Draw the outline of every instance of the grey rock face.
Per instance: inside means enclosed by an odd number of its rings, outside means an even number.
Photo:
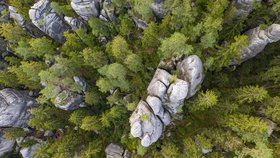
[[[15,8],[11,6],[9,6],[10,17],[14,20],[16,24],[22,27],[27,33],[33,37],[41,37],[45,34],[41,31],[35,26],[31,23],[26,21],[21,15],[17,13],[16,8]]]
[[[13,145],[14,147],[15,142],[9,140],[3,139],[5,138],[0,137],[0,157],[5,155],[7,153],[12,151],[13,149]]]
[[[127,150],[125,150],[120,146],[112,143],[108,145],[105,150],[106,154],[106,158],[130,158],[130,152]]]
[[[165,127],[171,123],[171,116],[175,116],[178,112],[179,107],[181,107],[185,99],[190,97],[194,95],[197,91],[199,86],[202,82],[203,78],[203,66],[201,60],[197,56],[193,55],[187,58],[183,59],[177,62],[175,67],[179,70],[180,74],[178,78],[173,81],[172,75],[166,71],[162,69],[158,68],[155,73],[152,80],[147,88],[148,96],[145,101],[141,100],[138,105],[136,109],[130,117],[131,133],[132,137],[140,137],[142,146],[148,147],[159,139]]]
[[[23,158],[33,158],[34,156],[33,157],[32,152],[37,150],[37,148],[39,145],[40,144],[36,144],[30,147],[21,149],[20,152]]]
[[[64,19],[72,28],[74,30],[81,29],[85,29],[86,31],[87,27],[84,21],[81,20],[81,19],[70,17],[65,16]]]
[[[30,116],[30,114],[28,111],[29,108],[35,106],[35,102],[32,99],[18,91],[11,89],[7,88],[0,91],[0,101],[1,99],[0,108],[0,127],[28,127],[27,122]]]
[[[87,84],[83,78],[76,76],[73,77],[73,78],[76,84],[78,84],[81,88],[82,86],[82,91],[84,91],[85,93],[87,86]]]
[[[101,12],[101,16],[102,15],[105,17],[109,17],[107,18],[111,21],[115,21],[116,17],[115,13],[115,9],[112,5],[112,4],[111,0],[105,0],[103,3],[103,9]],[[103,14],[102,13],[103,10]]]
[[[99,15],[100,5],[100,1],[98,0],[71,0],[71,5],[72,7],[78,15],[80,15],[84,20],[88,20],[92,17],[98,17]]]
[[[141,29],[143,30],[148,26],[147,22],[141,19],[135,18],[133,18],[133,20],[136,26]]]
[[[166,14],[166,9],[165,11],[163,4],[164,6],[164,0],[155,0],[152,4],[152,6],[151,7],[153,12],[156,17],[160,19],[164,18],[164,17]]]
[[[239,16],[243,16],[249,14],[253,9],[253,7],[254,3],[261,2],[261,0],[234,0],[232,3],[236,8],[235,12],[234,17],[235,18]]]
[[[198,86],[202,83],[203,79],[203,65],[201,61],[198,56],[194,55],[192,55],[185,59],[177,65],[177,69],[179,70],[180,74],[180,78],[190,83],[190,87],[188,95],[188,97],[192,97],[197,91],[198,90]]]
[[[83,96],[79,94],[71,92],[72,91],[65,90],[63,91],[56,97],[54,102],[55,106],[61,109],[66,110],[73,110],[78,108],[83,107]]]
[[[39,1],[33,5],[29,11],[29,15],[31,20],[32,20],[32,23],[36,26],[42,31],[58,42],[61,43],[62,43],[65,41],[64,32],[70,30],[70,28],[56,12],[51,8],[50,1],[48,0],[41,0]]]
[[[240,62],[243,62],[249,59],[254,57],[261,52],[265,48],[267,44],[279,41],[280,39],[280,25],[278,24],[273,24],[264,30],[262,30],[259,28],[260,27],[249,30],[246,34],[248,37],[248,43],[247,47],[244,48],[241,53]],[[233,61],[229,64],[231,65],[235,65],[239,62],[235,61]]]

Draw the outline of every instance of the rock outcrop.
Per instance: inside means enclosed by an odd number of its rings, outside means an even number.
[[[10,17],[13,19],[16,24],[20,26],[31,36],[35,38],[41,37],[45,34],[41,31],[35,26],[31,23],[27,21],[18,13],[17,12],[16,8],[15,8],[11,6],[9,6]]]
[[[86,31],[87,27],[86,23],[82,20],[78,18],[69,17],[65,16],[64,19],[72,28],[74,30],[81,29],[85,29]]]
[[[254,57],[262,51],[263,51],[267,44],[279,41],[280,39],[280,25],[278,24],[272,24],[264,30],[263,30],[258,27],[250,30],[245,33],[248,37],[248,43],[247,47],[244,48],[241,53],[240,62],[243,62],[249,59]],[[238,61],[233,61],[229,64],[231,65],[235,65],[238,64]]]
[[[1,157],[8,153],[12,151],[14,146],[15,142],[9,140],[3,139],[5,138],[0,137],[0,157]]]
[[[65,41],[64,32],[70,30],[71,28],[63,20],[51,7],[50,1],[48,0],[41,0],[39,1],[33,5],[29,11],[29,15],[31,20],[32,20],[32,23],[36,26],[42,31],[48,35],[56,41],[60,43],[62,43]]]
[[[254,3],[261,2],[261,0],[233,0],[232,3],[232,5],[234,5],[236,9],[234,14],[234,18],[236,18],[240,16],[244,16],[249,14],[253,9],[253,7]]]
[[[73,110],[82,107],[84,107],[83,100],[83,96],[79,94],[72,92],[69,90],[63,90],[63,91],[59,93],[56,97],[54,101],[55,106],[61,109],[66,110]]]
[[[182,60],[177,62],[174,66],[179,72],[179,76],[173,76],[165,70],[158,68],[155,73],[154,76],[147,89],[148,96],[145,100],[141,100],[133,113],[130,118],[131,132],[132,137],[140,137],[142,146],[148,147],[159,139],[163,132],[165,127],[171,123],[171,117],[179,113],[185,99],[193,96],[197,91],[199,87],[203,80],[203,66],[201,60],[196,55],[192,55]]]
[[[71,5],[72,7],[78,15],[82,17],[83,19],[87,21],[88,20],[92,17],[97,17],[99,16],[100,8],[100,0],[71,0]]]
[[[0,127],[28,127],[27,122],[30,116],[28,109],[35,106],[35,102],[29,96],[22,93],[18,91],[8,88],[7,88],[0,91],[0,101],[1,99],[0,108]]]
[[[29,147],[21,149],[20,152],[23,158],[33,158],[34,157],[32,153],[32,152],[37,150],[37,148],[39,145],[40,144],[37,144],[33,145]]]
[[[154,0],[154,1],[151,6],[153,12],[156,17],[160,19],[164,18],[164,15],[165,17],[167,11],[164,9],[164,0]]]
[[[105,150],[106,156],[106,158],[130,158],[130,153],[129,151],[122,148],[121,146],[120,146],[112,143],[108,145]]]

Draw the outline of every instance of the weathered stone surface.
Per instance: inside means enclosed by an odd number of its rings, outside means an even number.
[[[189,83],[185,81],[180,79],[176,79],[176,81],[169,86],[167,93],[167,102],[164,103],[168,109],[167,109],[171,114],[175,114],[177,113],[177,109],[184,101],[184,100],[188,95]]]
[[[151,111],[148,105],[148,104],[143,101],[140,101],[136,109],[130,118],[131,130],[132,128],[131,133],[134,137],[138,137],[142,139],[141,142],[142,145],[146,147],[150,146],[153,143],[158,140],[162,133],[163,129],[163,124],[159,118]]]
[[[236,9],[235,11],[234,18],[238,17],[239,16],[243,16],[249,14],[253,9],[253,7],[254,3],[261,2],[261,0],[233,0],[232,3],[232,5],[234,5]]]
[[[163,4],[164,6],[164,0],[154,0],[154,2],[153,2],[151,7],[153,12],[156,17],[161,19],[164,18],[164,17],[166,13],[166,9],[165,11]]]
[[[108,145],[105,150],[106,156],[106,158],[130,158],[130,152],[127,150],[125,150],[120,146],[112,143]]]
[[[35,106],[35,101],[26,95],[18,91],[8,88],[7,88],[0,91],[0,101],[1,99],[0,108],[0,127],[28,127],[27,122],[30,116],[28,109]]]
[[[14,147],[15,142],[9,140],[3,139],[5,138],[0,137],[0,157],[4,156],[5,154],[12,151],[13,149],[13,145]]]
[[[81,90],[85,92],[87,87],[87,84],[83,78],[76,76],[73,77],[73,78],[76,84],[77,84],[83,89]]]
[[[115,13],[115,9],[112,5],[112,4],[111,0],[104,0],[103,4],[103,8],[106,13],[107,16],[110,21],[115,21],[116,17]]]
[[[195,55],[191,55],[185,59],[180,63],[177,66],[178,71],[179,69],[180,75],[179,79],[180,78],[188,82],[189,84],[189,90],[187,98],[192,97],[198,90],[200,84],[202,83],[203,79],[203,66],[202,62],[199,57]]]
[[[265,48],[268,43],[271,43],[276,42],[280,40],[280,25],[278,24],[273,24],[264,30],[262,30],[258,27],[250,30],[245,34],[247,35],[249,40],[248,43],[247,47],[244,48],[241,53],[240,62],[243,62],[249,59],[254,57],[258,54]],[[230,64],[230,65],[234,65],[238,63],[237,61],[232,61]]]
[[[133,20],[136,26],[141,29],[143,30],[148,26],[147,22],[141,19],[135,18],[133,18]]]
[[[5,10],[8,10],[8,6],[4,0],[0,0],[0,23],[4,22],[2,23],[9,22],[10,21],[10,17],[9,13],[5,12]]]
[[[64,32],[70,30],[70,26],[68,26],[58,14],[51,8],[50,1],[48,0],[41,0],[39,1],[33,5],[29,11],[29,16],[32,21],[32,23],[36,26],[42,31],[58,42],[61,43],[62,43],[65,41]]]
[[[21,15],[17,13],[16,8],[15,8],[11,6],[9,6],[10,17],[13,19],[16,24],[20,26],[31,36],[37,38],[37,37],[41,37],[45,34],[41,31],[35,26],[31,23],[26,21]]]
[[[81,29],[85,29],[86,31],[87,27],[84,21],[78,18],[69,17],[65,16],[64,19],[72,28],[74,30]]]
[[[272,136],[271,135],[276,128],[277,128],[277,124],[270,120],[266,118],[262,118],[262,119],[266,124],[267,126],[267,130],[268,136]]]
[[[33,151],[36,151],[39,145],[40,144],[36,144],[34,145],[33,145],[29,147],[21,149],[20,152],[23,158],[33,158],[34,156],[32,154]]]
[[[160,64],[153,77],[147,89],[148,95],[146,99],[146,102],[142,100],[139,103],[136,109],[130,117],[131,133],[133,137],[140,137],[142,146],[148,147],[159,139],[165,127],[171,123],[171,116],[177,116],[177,114],[181,108],[185,99],[190,97],[194,95],[197,91],[199,86],[202,82],[203,78],[203,66],[201,61],[198,56],[192,55],[184,59],[184,56],[180,56],[172,61],[172,66],[168,66],[169,69],[173,67],[179,69],[179,76],[173,81],[174,77],[168,72],[159,68],[164,68],[165,63]]]
[[[71,0],[71,5],[72,7],[78,15],[80,15],[84,20],[88,20],[92,17],[97,17],[99,16],[100,8],[100,0]]]
[[[63,91],[56,97],[54,102],[55,106],[61,109],[66,110],[73,110],[78,108],[83,107],[83,96],[79,94],[66,90]]]

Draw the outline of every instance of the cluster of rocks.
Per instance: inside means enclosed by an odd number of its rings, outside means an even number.
[[[159,139],[163,132],[165,127],[171,123],[171,117],[176,115],[180,110],[180,109],[183,104],[184,100],[193,96],[198,91],[199,87],[203,80],[203,66],[201,61],[198,56],[194,55],[190,56],[174,63],[174,65],[179,72],[179,75],[174,77],[170,73],[163,69],[158,68],[155,73],[154,76],[147,89],[148,96],[145,100],[141,100],[133,113],[130,118],[131,131],[132,137],[140,137],[142,146],[148,147]]]
[[[77,109],[81,107],[85,107],[85,105],[83,102],[83,95],[72,91],[68,89],[64,89],[64,91],[59,85],[56,90],[57,90],[59,94],[54,98],[54,105],[58,108],[65,110],[73,110]],[[83,93],[84,91],[85,93],[87,85],[85,81],[81,77],[75,76],[74,75],[73,79],[77,85],[81,87]],[[45,85],[47,84],[42,84]]]
[[[121,146],[120,146],[112,143],[108,145],[105,150],[106,156],[106,158],[130,158],[130,153],[129,151],[122,148]]]
[[[45,34],[40,30],[32,23],[27,21],[18,13],[17,12],[16,8],[15,8],[11,6],[9,6],[10,19],[11,18],[12,18],[16,24],[20,26],[31,36],[35,38],[41,37]]]
[[[32,21],[32,23],[36,26],[42,31],[48,35],[52,38],[59,43],[63,43],[65,41],[64,32],[70,30],[70,26],[51,8],[51,4],[49,0],[41,0],[39,1],[33,5],[29,11],[29,16]]]
[[[279,41],[280,39],[280,25],[278,24],[272,24],[264,30],[263,30],[259,27],[255,28],[250,30],[245,33],[248,37],[248,45],[242,49],[240,60],[240,62],[243,62],[249,59],[254,57],[258,54],[263,51],[267,44]],[[238,64],[238,61],[234,60],[230,63],[230,65],[234,65]]]
[[[18,91],[8,88],[7,88],[0,91],[0,101],[1,99],[0,108],[0,128],[24,128],[29,126],[27,124],[31,114],[30,115],[29,109],[36,106],[35,102],[32,98],[28,96],[26,92],[22,92]],[[15,142],[2,138],[3,132],[2,130],[0,133],[1,137],[0,138],[0,156],[2,156],[6,153],[11,152],[14,148]]]

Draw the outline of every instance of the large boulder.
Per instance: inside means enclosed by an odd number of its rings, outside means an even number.
[[[29,147],[21,149],[20,152],[23,158],[34,158],[33,154],[32,153],[32,152],[37,150],[37,149],[40,144],[36,144],[34,145],[33,145]]]
[[[263,0],[233,0],[232,3],[232,4],[236,9],[235,8],[234,18],[236,18],[240,16],[245,16],[249,14],[253,9],[254,3],[260,2]]]
[[[165,127],[171,123],[171,116],[176,116],[179,112],[179,108],[182,107],[184,100],[194,95],[197,91],[203,79],[203,66],[201,60],[196,55],[192,55],[187,58],[181,57],[173,63],[175,64],[174,68],[176,68],[180,72],[177,78],[173,76],[165,70],[160,69],[166,67],[164,63],[160,64],[154,75],[147,89],[148,95],[145,101],[141,100],[138,105],[136,109],[130,117],[131,132],[131,136],[140,138],[142,146],[148,147],[159,139]],[[168,66],[167,65],[168,69],[174,66]]]
[[[35,106],[35,101],[27,95],[21,92],[8,88],[7,88],[0,91],[0,101],[1,99],[0,108],[0,127],[28,127],[27,123],[30,116],[30,111],[29,113],[28,109]]]
[[[154,1],[151,6],[153,12],[156,17],[160,19],[164,18],[164,15],[165,17],[167,11],[164,9],[164,0],[154,0]]]
[[[35,38],[40,37],[41,37],[45,34],[41,31],[33,24],[27,21],[18,13],[17,12],[16,8],[12,7],[13,6],[9,6],[10,17],[13,19],[16,24],[20,26],[31,36]]]
[[[141,142],[142,146],[147,147],[158,140],[161,135],[163,130],[163,126],[164,126],[160,119],[151,111],[149,106],[146,102],[142,101],[140,101],[136,109],[130,118],[131,130],[131,132],[132,136],[141,138],[142,139]]]
[[[108,145],[105,150],[106,156],[106,158],[130,158],[130,153],[129,151],[122,148],[121,146],[120,146],[112,143]]]
[[[88,20],[92,17],[97,17],[99,16],[100,8],[100,0],[71,0],[71,5],[72,7],[78,15],[80,15],[84,20]]]
[[[29,15],[31,20],[32,20],[32,23],[36,26],[42,31],[48,35],[56,41],[60,43],[62,43],[65,41],[64,32],[69,30],[71,29],[55,11],[51,8],[51,4],[49,0],[41,0],[39,1],[33,5],[29,11]]]
[[[5,138],[0,137],[0,157],[1,157],[8,153],[12,151],[14,146],[15,142],[9,140],[3,139]]]
[[[81,29],[85,29],[86,31],[87,27],[86,23],[82,20],[78,18],[69,17],[65,16],[64,19],[72,28],[74,30]]]
[[[177,68],[180,74],[179,73],[179,78],[180,78],[188,82],[189,82],[189,92],[187,98],[191,97],[198,91],[199,87],[203,80],[203,66],[202,62],[199,57],[195,55],[191,55],[183,60],[183,61],[178,63]]]
[[[77,109],[81,107],[84,107],[83,100],[83,96],[79,94],[72,92],[68,90],[64,90],[58,94],[54,101],[55,106],[61,109],[66,110],[73,110]]]
[[[239,62],[243,62],[249,59],[254,57],[258,54],[263,51],[267,44],[279,41],[280,39],[280,25],[278,24],[272,24],[264,30],[263,30],[258,27],[250,30],[245,33],[248,37],[248,45],[245,47],[243,49],[241,53],[240,61],[233,60],[230,64],[231,65],[235,65],[239,63]]]

